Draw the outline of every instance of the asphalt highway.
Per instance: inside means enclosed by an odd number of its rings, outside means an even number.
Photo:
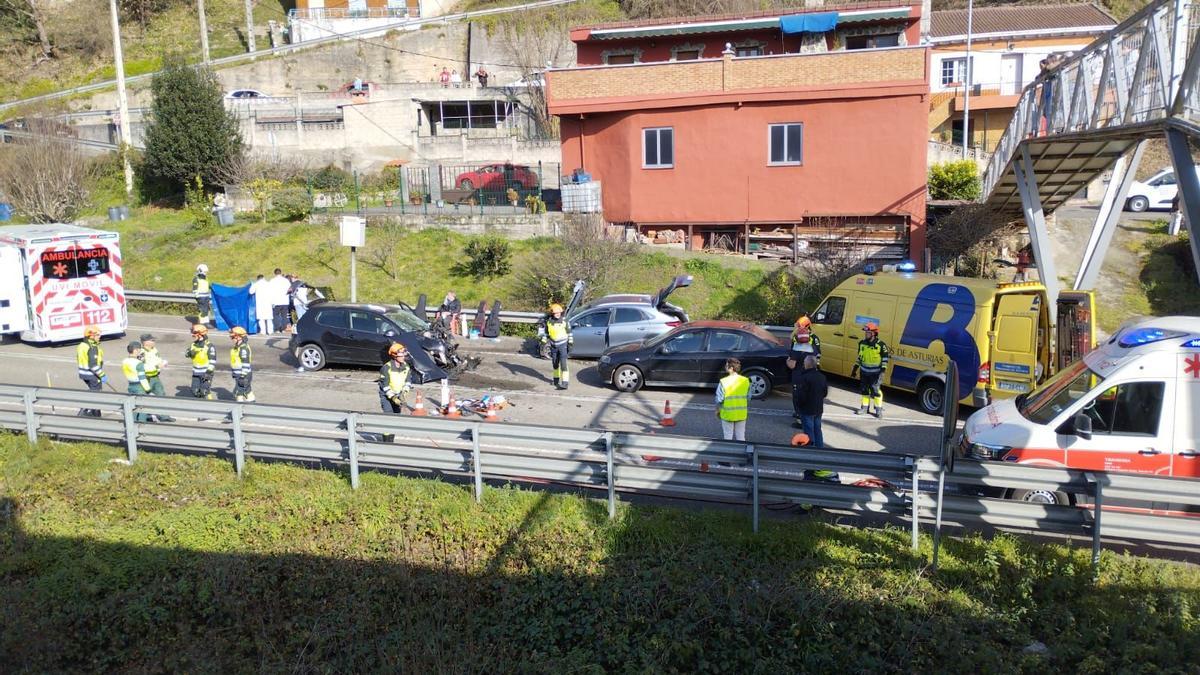
[[[711,389],[647,388],[632,394],[618,392],[599,378],[593,360],[572,360],[572,384],[568,391],[556,391],[550,380],[550,362],[532,356],[517,337],[494,340],[463,340],[459,352],[484,357],[478,369],[462,375],[451,387],[456,398],[478,398],[484,394],[503,394],[511,405],[500,412],[501,421],[717,438],[721,437]],[[379,411],[374,368],[333,366],[316,372],[301,372],[288,347],[289,335],[279,334],[271,336],[250,336],[254,354],[254,390],[259,402],[361,411]],[[912,394],[885,390],[885,415],[882,420],[852,414],[860,401],[853,381],[831,376],[823,427],[827,447],[935,455],[942,421],[920,411]],[[133,313],[126,337],[104,339],[106,369],[118,390],[125,391],[120,366],[127,341],[147,332],[157,335],[160,354],[169,362],[161,376],[168,395],[189,396],[190,366],[183,354],[189,341],[189,323],[184,317]],[[0,383],[84,389],[75,372],[74,344],[42,346],[7,340],[0,347]],[[751,442],[787,443],[794,433],[789,386],[777,387],[766,401],[752,401],[746,439]],[[213,388],[219,399],[232,400],[232,378],[228,367],[230,341],[226,332],[210,332],[218,351],[218,368]],[[421,385],[428,409],[441,397],[439,385]],[[659,423],[667,399],[675,412],[676,426],[668,428]]]

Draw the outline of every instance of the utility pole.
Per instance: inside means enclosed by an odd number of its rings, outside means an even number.
[[[204,0],[197,0],[200,30],[201,46],[203,63],[208,64],[210,60],[210,56],[205,6]]]
[[[129,155],[132,144],[131,132],[123,60],[123,54],[120,35],[118,10],[116,0],[109,0],[113,38],[113,47],[118,98],[119,131],[121,143],[119,152],[122,154],[126,195],[131,197],[133,186],[133,175]]]
[[[963,159],[969,158],[970,128],[969,114],[970,110],[970,99],[972,83],[972,60],[971,53],[973,21],[973,0],[968,0],[967,18],[965,80],[963,118]]]
[[[245,7],[247,34],[247,49],[250,54],[256,51],[256,45],[253,18],[253,0],[244,0]]]

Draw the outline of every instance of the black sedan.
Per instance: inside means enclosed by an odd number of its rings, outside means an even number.
[[[404,306],[322,302],[312,306],[297,323],[289,345],[292,352],[305,370],[318,370],[331,363],[363,365],[379,368],[387,359],[387,350],[393,342],[403,344],[409,352],[415,382],[424,383],[447,378],[447,373],[437,361],[447,351],[443,341],[431,333],[430,325]]]
[[[715,387],[725,374],[724,365],[727,358],[736,357],[742,362],[742,375],[750,379],[752,398],[764,399],[773,387],[789,380],[789,371],[786,365],[789,350],[784,342],[752,323],[728,321],[698,321],[685,324],[644,342],[624,345],[607,350],[599,359],[598,368],[600,376],[621,391],[633,392],[645,385],[689,387]]]

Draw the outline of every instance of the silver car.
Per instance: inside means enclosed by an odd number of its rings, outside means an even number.
[[[611,347],[644,341],[689,321],[687,314],[680,308],[666,302],[667,297],[678,288],[689,286],[694,278],[690,274],[674,277],[671,283],[653,295],[631,294],[615,294],[602,297],[577,309],[571,307],[582,292],[582,284],[576,284],[577,293],[568,307],[567,314],[574,340],[571,357],[598,357]]]

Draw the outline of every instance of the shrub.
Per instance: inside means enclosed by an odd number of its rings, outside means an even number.
[[[94,167],[75,145],[62,142],[55,138],[35,132],[35,136],[26,143],[8,144],[0,153],[0,191],[19,213],[37,223],[71,222],[88,202]]]
[[[314,191],[325,192],[339,192],[348,193],[352,191],[353,176],[348,172],[331,164],[316,171],[310,178],[310,186]]]
[[[280,181],[268,178],[256,178],[248,183],[245,187],[252,197],[259,213],[261,222],[266,222],[267,213],[271,206],[273,196],[282,189],[283,185]]]
[[[288,221],[298,221],[306,219],[312,213],[313,205],[312,197],[306,189],[298,187],[287,187],[275,191],[271,197],[271,211],[278,219]]]
[[[503,276],[510,272],[512,252],[508,241],[499,237],[491,236],[471,240],[463,250],[467,259],[463,271],[476,279],[482,279]]]
[[[203,182],[200,176],[195,176],[192,181],[185,185],[185,193],[184,209],[194,230],[202,231],[210,228],[215,222],[211,208],[212,200],[205,191]]]
[[[970,160],[960,160],[936,164],[930,167],[928,177],[928,188],[930,198],[936,200],[958,199],[965,200],[973,200],[979,198],[981,191],[981,186],[975,161]]]

